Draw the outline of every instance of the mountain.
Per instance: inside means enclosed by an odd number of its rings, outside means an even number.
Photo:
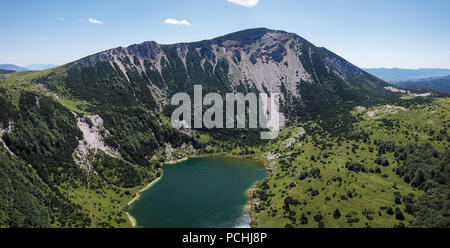
[[[162,175],[162,164],[193,155],[228,154],[262,160],[266,163],[269,177],[253,188],[250,195],[255,227],[318,227],[388,227],[410,225],[446,226],[446,209],[441,201],[447,189],[448,159],[443,152],[448,144],[448,134],[442,127],[448,121],[448,99],[435,100],[423,97],[400,98],[403,94],[392,89],[389,84],[362,70],[325,48],[317,47],[294,33],[260,28],[237,32],[213,39],[196,42],[165,45],[151,41],[107,50],[49,70],[18,72],[0,76],[0,199],[0,223],[1,227],[130,227],[130,222],[125,213],[129,208],[128,203],[139,190]],[[171,127],[170,116],[175,107],[170,105],[171,95],[180,92],[191,94],[196,83],[203,85],[204,93],[251,92],[280,92],[284,127],[277,139],[269,141],[260,140],[258,131],[244,129],[178,130]],[[433,111],[415,106],[426,103]],[[416,161],[427,161],[422,169]],[[431,141],[433,146],[417,147]],[[408,135],[412,129],[415,135],[412,140]],[[415,157],[417,150],[426,151]],[[406,114],[410,105],[412,115]],[[427,198],[419,198],[419,192]]]
[[[16,71],[10,70],[8,70],[0,69],[0,74],[7,74],[15,72]]]
[[[30,65],[26,65],[25,67],[30,70],[43,70],[50,69],[56,67],[56,65],[52,64],[28,64]]]
[[[38,70],[43,70],[50,69],[56,67],[56,65],[50,64],[31,64],[24,67],[19,66],[11,64],[0,64],[0,69],[14,71],[19,71]]]
[[[325,48],[317,47],[295,34],[260,28],[233,33],[214,39],[191,43],[184,43],[168,45],[162,45],[155,42],[145,42],[124,48],[120,47],[101,52],[66,65],[61,68],[67,75],[61,78],[53,73],[41,81],[45,86],[54,91],[60,86],[64,86],[74,97],[91,102],[95,102],[95,106],[142,104],[149,108],[163,108],[169,101],[170,96],[178,92],[191,92],[194,84],[202,84],[205,91],[217,91],[221,93],[234,91],[247,92],[282,92],[281,108],[288,119],[327,117],[356,104],[368,104],[391,99],[395,94],[384,89],[388,84],[353,65]],[[53,84],[52,76],[58,77],[58,82]]]
[[[27,71],[28,69],[24,67],[16,66],[18,65],[8,64],[0,64],[0,69],[16,71]]]
[[[433,89],[450,93],[450,75],[446,76],[436,77],[417,79],[404,81],[400,81],[393,83],[397,86],[408,88],[429,88]]]
[[[432,77],[445,76],[450,75],[450,69],[404,69],[394,68],[390,69],[386,68],[374,68],[372,69],[363,69],[366,71],[386,81],[391,82],[403,81],[416,79]]]

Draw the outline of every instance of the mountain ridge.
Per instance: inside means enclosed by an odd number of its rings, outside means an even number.
[[[17,71],[21,71],[40,70],[45,70],[50,69],[56,67],[56,65],[52,64],[31,64],[24,66],[19,66],[12,64],[0,64],[0,69],[9,70],[16,72]]]
[[[16,71],[27,71],[28,69],[24,67],[19,66],[12,64],[0,64],[0,69]]]
[[[50,64],[29,64],[24,67],[28,69],[29,70],[45,70],[53,68],[57,66],[58,65]]]
[[[114,52],[127,50],[132,51],[131,55],[136,55],[139,53],[143,58],[150,58],[154,59],[155,53],[153,53],[147,56],[142,56],[145,53],[140,53],[136,50],[143,49],[145,50],[154,48],[157,49],[163,47],[169,47],[176,46],[174,47],[192,46],[196,48],[200,48],[205,45],[217,45],[229,47],[233,47],[233,44],[239,44],[243,47],[263,38],[263,36],[269,33],[280,35],[284,35],[286,39],[297,39],[304,42],[308,45],[321,50],[326,53],[331,53],[333,57],[338,57],[355,68],[358,68],[358,73],[363,75],[364,71],[346,60],[330,51],[324,47],[317,47],[297,34],[284,31],[265,28],[255,28],[253,29],[248,29],[235,32],[214,38],[191,42],[183,42],[167,44],[161,44],[154,41],[146,41],[134,44],[124,47],[120,46],[115,48],[108,49],[98,53],[81,58],[79,61],[85,60],[93,57],[97,55],[99,56],[109,52]]]
[[[392,68],[364,68],[367,72],[371,73],[376,76],[377,76],[386,81],[391,82],[403,81],[408,80],[424,78],[430,77],[450,75],[450,69],[436,68],[424,68],[414,69]]]
[[[7,74],[15,72],[16,71],[10,70],[0,69],[0,74]]]
[[[157,103],[148,96],[145,100],[143,94],[155,98],[162,98],[162,102],[168,102],[168,96],[175,93],[185,91],[191,91],[194,84],[202,84],[210,90],[215,89],[222,93],[240,89],[245,92],[282,92],[282,106],[288,106],[296,102],[303,103],[301,88],[305,91],[311,90],[316,87],[326,92],[328,96],[335,99],[330,101],[345,101],[356,98],[372,101],[383,98],[389,98],[392,93],[384,89],[388,84],[355,66],[341,57],[324,48],[317,47],[296,34],[263,28],[257,28],[232,33],[212,39],[189,43],[179,43],[164,45],[151,41],[106,50],[70,63],[65,66],[68,70],[80,72],[98,64],[102,64],[102,68],[119,80],[123,81],[122,86],[135,93],[137,101],[153,105]],[[129,83],[135,84],[134,89],[129,89]],[[150,85],[150,90],[146,89],[146,85]],[[86,86],[90,87],[89,83],[85,82]],[[361,91],[356,94],[356,88]]]
[[[413,88],[429,88],[450,93],[450,75],[446,75],[448,76],[438,76],[426,78],[422,78],[396,82],[393,84],[400,87]]]

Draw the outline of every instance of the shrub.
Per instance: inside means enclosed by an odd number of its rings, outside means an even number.
[[[309,221],[308,220],[307,216],[303,213],[299,221],[299,224],[303,225],[308,224]]]
[[[324,217],[320,214],[314,216],[314,220],[317,222],[321,222],[321,221],[323,218]]]
[[[387,214],[392,215],[394,214],[394,212],[392,208],[393,207],[388,207],[387,210]]]
[[[320,169],[318,168],[312,168],[309,173],[309,175],[310,175],[315,178],[319,177],[320,175]]]
[[[358,218],[349,218],[348,220],[347,218],[347,223],[351,224],[352,223],[359,223],[360,221],[360,219]]]
[[[398,208],[396,208],[395,211],[395,215],[396,219],[401,221],[405,220],[405,218],[402,211]]]
[[[367,170],[364,165],[360,164],[361,163],[356,163],[349,161],[347,161],[345,165],[345,169],[346,167],[349,171],[353,171],[357,173],[362,172],[366,173],[367,171]]]
[[[311,192],[311,196],[315,197],[315,196],[319,195],[319,191],[318,190],[314,190]]]
[[[306,172],[304,172],[300,174],[299,179],[299,180],[303,180],[307,178],[308,177],[308,173]]]
[[[334,219],[339,219],[341,217],[341,213],[339,209],[338,208],[334,211],[333,216]]]

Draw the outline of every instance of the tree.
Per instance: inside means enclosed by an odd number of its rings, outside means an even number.
[[[299,179],[300,180],[302,181],[303,180],[307,178],[308,177],[308,173],[306,172],[304,172],[300,174]]]
[[[323,218],[324,217],[320,214],[314,216],[314,220],[317,222],[321,222],[321,221]]]
[[[299,221],[299,224],[304,225],[308,224],[308,222],[309,222],[307,217],[303,212],[302,215]]]
[[[334,219],[339,219],[341,217],[341,213],[339,209],[338,208],[334,211],[333,216]]]
[[[394,212],[392,208],[393,207],[388,207],[387,210],[387,214],[392,215],[394,214]]]
[[[395,211],[395,215],[396,219],[401,221],[405,220],[405,218],[402,211],[398,208],[396,208]]]
[[[320,176],[320,170],[319,168],[315,168],[315,167],[311,169],[309,173],[309,175],[310,175],[315,178],[316,178]]]

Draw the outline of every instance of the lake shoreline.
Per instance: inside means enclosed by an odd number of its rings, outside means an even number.
[[[175,160],[169,161],[163,164],[162,167],[165,165],[173,165],[194,158],[220,157],[220,156],[238,159],[243,159],[257,162],[262,164],[266,171],[267,175],[269,175],[268,169],[266,163],[259,159],[250,158],[231,154],[221,153],[217,153],[215,154],[193,155],[186,156],[182,158]],[[251,217],[251,221],[250,226],[253,224],[255,215],[253,211],[254,199],[251,195],[251,193],[255,188],[259,184],[264,180],[259,180],[253,184],[250,188],[246,190],[246,194],[248,199],[245,206],[246,210],[250,213]],[[161,172],[161,176],[155,179],[148,184],[143,188],[138,191],[130,202],[128,202],[127,206],[131,206],[134,202],[140,198],[141,193],[149,189],[161,179],[163,175]],[[137,227],[137,220],[127,211],[125,213],[133,229]]]
[[[134,197],[130,202],[128,202],[127,206],[129,206],[134,203],[134,202],[140,198],[141,193],[149,189],[150,188],[159,181],[162,177],[162,174],[161,176],[155,179],[137,192]],[[126,214],[130,222],[132,227],[135,228],[137,224],[137,222],[135,218],[127,211],[126,210]]]

